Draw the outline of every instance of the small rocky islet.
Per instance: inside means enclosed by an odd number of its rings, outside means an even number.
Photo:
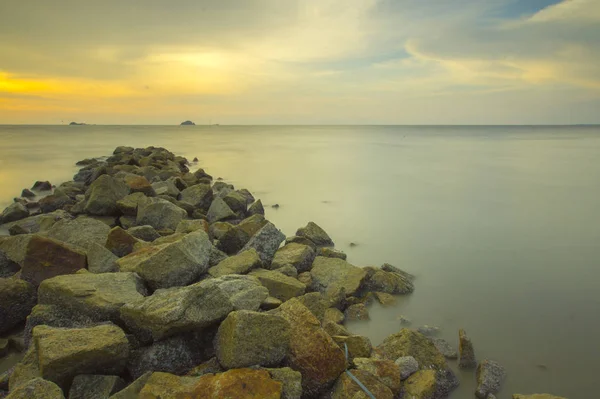
[[[72,180],[55,187],[48,182],[37,182],[1,213],[0,224],[11,235],[0,236],[0,356],[22,352],[20,362],[0,375],[0,398],[92,399],[177,398],[278,398],[289,399],[312,398],[369,398],[354,379],[358,379],[375,398],[437,399],[447,397],[459,383],[447,360],[459,358],[460,368],[476,368],[477,398],[493,399],[507,373],[499,363],[487,359],[477,363],[470,339],[461,329],[458,354],[446,341],[427,335],[428,330],[402,328],[374,348],[367,337],[352,334],[343,326],[344,320],[369,319],[367,305],[375,299],[384,305],[394,303],[394,296],[413,292],[412,276],[394,266],[358,267],[349,263],[326,232],[313,221],[298,229],[295,236],[287,237],[264,217],[264,206],[248,191],[214,179],[201,168],[191,173],[188,160],[161,148],[117,147],[111,156],[79,161],[81,168]],[[561,399],[548,394],[515,395],[513,399]]]

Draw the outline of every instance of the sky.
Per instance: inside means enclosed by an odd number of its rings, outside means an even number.
[[[600,124],[600,0],[169,0],[1,0],[0,5],[0,124],[59,124],[74,121],[98,124],[175,124],[188,119],[203,124]]]

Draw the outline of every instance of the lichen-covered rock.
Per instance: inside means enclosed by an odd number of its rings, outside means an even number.
[[[63,399],[65,398],[62,391],[59,386],[52,382],[38,377],[30,380],[12,390],[8,396],[5,399]]]
[[[265,213],[264,208],[260,199],[259,199],[251,205],[248,209],[248,214],[251,215],[264,215]]]
[[[303,395],[314,395],[331,385],[346,368],[346,361],[344,353],[327,332],[322,329],[318,320],[309,310],[296,299],[291,299],[280,306],[274,312],[289,321],[291,326],[290,349],[288,356],[288,365],[302,374]]]
[[[239,230],[244,233],[247,237],[246,241],[248,240],[269,223],[264,217],[263,215],[254,215],[242,220],[235,228]]]
[[[262,303],[261,302],[260,309],[265,310],[270,310],[275,309],[280,306],[283,302],[280,300],[276,298],[268,296]]]
[[[310,272],[302,272],[304,273],[299,273],[297,277],[298,281],[302,282],[306,286],[308,290],[312,290],[313,283],[312,276]]]
[[[445,340],[440,338],[431,338],[432,341],[438,350],[448,359],[455,359],[459,356],[458,355],[457,351]]]
[[[179,240],[174,242],[145,248],[121,258],[117,262],[121,271],[129,271],[138,273],[148,284],[151,289],[167,288],[178,286],[184,286],[198,280],[200,276],[208,270],[212,245],[206,233],[201,230],[188,234]]]
[[[520,394],[514,394],[511,399],[567,399],[567,398],[555,396],[550,394],[532,394],[528,395]]]
[[[151,372],[147,372],[123,389],[111,396],[110,395],[110,399],[139,399],[139,394],[153,373]]]
[[[65,243],[43,237],[39,235],[34,235],[30,240],[28,244],[22,266],[21,274],[21,278],[36,286],[46,279],[65,274],[73,274],[78,270],[86,268],[87,264],[86,254],[74,247]]]
[[[212,246],[210,250],[209,261],[209,266],[212,267],[217,266],[219,263],[228,258],[228,255],[225,253],[216,248],[216,247]]]
[[[256,250],[250,248],[250,250],[242,252],[237,255],[229,257],[220,262],[217,266],[211,267],[208,271],[209,274],[214,277],[219,277],[230,274],[245,274],[256,268],[261,267],[261,261]]]
[[[351,371],[355,378],[357,378],[371,393],[376,399],[394,399],[394,393],[378,378],[371,373],[364,370],[357,369]],[[361,387],[346,373],[342,373],[338,379],[334,387],[331,395],[331,399],[364,398],[368,398]]]
[[[110,375],[100,375],[82,374],[75,377],[69,391],[69,399],[106,399],[123,388],[125,387],[125,381],[118,376]]]
[[[314,250],[310,246],[293,243],[284,246],[278,250],[275,254],[269,269],[273,270],[284,266],[290,264],[296,268],[299,273],[309,271],[316,255]]]
[[[268,289],[269,295],[278,299],[284,302],[290,299],[305,294],[306,286],[294,278],[282,274],[276,271],[273,271],[261,269],[256,269],[249,274],[256,277],[257,277],[261,284]]]
[[[55,210],[57,211],[32,216],[13,222],[6,224],[6,226],[13,236],[15,230],[19,230],[19,234],[29,234],[47,231],[58,221],[64,219],[72,219],[74,216],[63,210]]]
[[[485,399],[491,394],[499,392],[502,383],[506,377],[506,369],[497,362],[489,360],[485,360],[478,364],[476,375],[477,381],[477,388],[475,394],[476,398]]]
[[[420,370],[411,375],[404,383],[404,396],[413,399],[436,399],[441,397],[436,395],[437,389],[436,372],[433,370]]]
[[[38,356],[39,367],[42,377],[56,383],[60,386],[68,385],[73,377],[80,374],[120,374],[124,368],[129,355],[129,343],[123,330],[113,325],[108,324],[90,328],[76,329],[66,329],[43,326],[36,326],[33,331],[33,337]]]
[[[408,356],[414,357],[417,361],[421,369],[445,369],[447,364],[444,356],[440,353],[432,342],[425,335],[413,330],[404,328],[399,332],[388,336],[377,348],[378,352],[384,357],[390,360],[395,360],[401,357]]]
[[[370,318],[368,310],[366,306],[362,303],[358,303],[350,306],[345,310],[345,318],[348,320],[369,320]]]
[[[332,336],[333,340],[337,343],[339,347],[345,351],[346,347],[348,348],[348,356],[350,360],[356,358],[367,358],[371,356],[372,350],[372,346],[370,341],[368,337],[357,335],[351,335],[345,336]]]
[[[343,322],[345,318],[344,313],[342,313],[339,309],[335,308],[327,308],[324,313],[323,321],[322,322],[330,321],[334,323],[340,324],[343,323]]]
[[[465,369],[471,369],[477,367],[477,362],[475,356],[474,349],[472,343],[470,339],[466,334],[465,330],[461,329],[459,331],[459,367]]]
[[[97,322],[105,321],[120,322],[119,311],[124,304],[135,302],[144,298],[146,290],[140,278],[135,273],[106,273],[102,274],[84,273],[69,275],[59,276],[43,281],[38,290],[39,304],[59,307],[65,313],[72,315],[85,316]]]
[[[75,204],[75,201],[61,190],[60,189],[56,189],[53,194],[47,196],[42,198],[39,203],[40,210],[44,213],[50,213],[62,209],[68,210],[68,206],[69,207]]]
[[[118,215],[119,211],[116,203],[130,193],[129,187],[122,181],[107,175],[102,175],[91,184],[86,194],[87,201],[84,209],[86,213],[94,215]]]
[[[290,277],[295,278],[297,278],[298,272],[296,268],[292,265],[288,264],[276,269],[273,270]]]
[[[232,255],[242,251],[244,246],[249,240],[249,236],[237,226],[226,229],[215,244],[217,248],[227,254]]]
[[[209,227],[208,222],[202,219],[192,220],[185,219],[180,222],[175,230],[176,233],[183,233],[185,234],[200,230],[201,230],[208,234],[209,232]]]
[[[247,208],[247,198],[238,191],[233,191],[224,196],[223,200],[229,207],[233,212],[246,212]]]
[[[269,295],[268,289],[261,285],[260,281],[255,276],[239,275],[227,275],[209,280],[220,286],[219,287],[229,299],[233,306],[234,310],[246,310],[257,311],[262,303]]]
[[[326,232],[319,226],[313,222],[309,222],[306,226],[297,230],[296,236],[301,237],[305,237],[314,243],[318,247],[333,247],[334,243]]]
[[[270,264],[273,258],[275,253],[286,236],[271,223],[269,222],[254,235],[250,239],[244,246],[242,250],[256,249],[264,265]]]
[[[147,197],[143,193],[139,192],[134,193],[130,194],[121,199],[116,202],[117,209],[124,215],[129,216],[136,216],[139,205],[147,200]]]
[[[120,309],[120,317],[130,331],[135,333],[139,340],[143,342],[150,342],[160,340],[177,334],[200,330],[221,321],[234,309],[228,297],[214,280],[206,280],[190,286],[184,287],[158,290],[152,295],[124,305]]]
[[[14,202],[5,209],[0,216],[0,223],[7,223],[12,222],[26,218],[29,216],[29,212],[27,208],[22,204],[18,202]]]
[[[325,321],[321,324],[323,325],[323,329],[331,336],[348,336],[352,335],[345,327],[339,324],[329,321]]]
[[[231,312],[219,327],[215,341],[216,355],[221,365],[227,369],[247,367],[255,365],[266,366],[278,365],[285,357],[288,351],[290,338],[290,323],[280,316],[250,311],[241,310]]]
[[[189,187],[185,189],[181,192],[181,201],[186,202],[197,208],[201,209],[208,210],[213,200],[213,192],[211,186],[207,184],[197,184]]]
[[[143,399],[190,398],[195,398],[199,397],[194,394],[194,389],[200,377],[183,377],[174,375],[169,373],[159,372],[153,372],[147,379],[137,395],[135,395],[137,389],[131,389],[131,394],[127,396],[120,396],[119,399]],[[120,395],[118,394],[110,399],[116,398]]]
[[[185,376],[194,376],[198,377],[207,374],[214,374],[223,372],[224,370],[216,357],[213,357],[208,360],[196,366],[187,372]]]
[[[216,197],[212,202],[208,210],[207,215],[208,221],[211,223],[235,218],[237,216],[222,198]]]
[[[318,250],[317,255],[320,256],[328,257],[333,258],[338,258],[343,260],[347,260],[347,256],[344,252],[328,247],[323,247]]]
[[[141,226],[132,227],[127,230],[131,235],[139,239],[143,240],[147,242],[151,242],[159,238],[160,238],[160,234],[150,225],[145,225]]]
[[[403,356],[396,359],[395,363],[399,368],[401,381],[406,379],[419,370],[419,364],[417,360],[412,356]]]
[[[64,310],[60,307],[49,305],[37,304],[39,305],[34,306],[27,318],[23,335],[24,343],[25,347],[31,347],[30,344],[32,340],[32,329],[39,325],[45,325],[53,327],[70,328],[78,328],[89,327],[98,323],[85,315],[77,313],[71,313]]]
[[[301,373],[288,367],[276,368],[267,369],[272,379],[282,383],[282,392],[281,399],[301,399],[302,395],[302,377]]]
[[[413,292],[414,288],[412,281],[403,277],[399,274],[376,269],[368,278],[365,283],[366,290],[375,291],[391,294],[405,294]]]
[[[242,369],[235,369],[222,373],[205,375],[199,378],[190,397],[194,398],[219,399],[229,398],[242,399],[280,399],[281,397],[283,388],[281,383],[271,378],[268,370],[257,370],[244,368]]]
[[[392,361],[388,360],[381,360],[370,358],[354,358],[353,362],[356,368],[367,372],[373,375],[383,382],[392,392],[395,395],[399,394],[401,387],[401,374],[399,366]]]
[[[26,281],[14,278],[0,278],[0,334],[4,333],[24,322],[30,312],[37,302],[35,287]]]
[[[152,183],[152,187],[157,196],[161,196],[164,195],[169,196],[174,198],[178,198],[180,194],[180,190],[177,186],[173,180],[168,180],[164,181],[160,181]]]
[[[329,301],[321,293],[315,292],[311,292],[303,295],[297,296],[296,299],[309,309],[314,316],[322,323],[323,323],[325,317],[325,313],[327,309],[330,305]]]
[[[127,231],[118,226],[115,227],[109,232],[105,246],[109,250],[118,257],[122,257],[127,255],[139,249],[143,248],[146,244],[141,242]]]
[[[175,205],[170,202],[160,198],[149,198],[149,199],[139,204],[137,213],[136,224],[139,225],[149,225],[158,230],[168,229],[175,230],[180,221],[186,217],[187,217],[187,212],[183,209]]]
[[[390,294],[381,292],[374,292],[373,294],[375,298],[381,305],[386,306],[390,306],[396,304],[396,297]]]
[[[328,258],[319,256],[315,258],[310,272],[313,283],[312,287],[317,291],[324,293],[332,286],[336,286],[344,289],[347,296],[355,295],[362,287],[363,283],[367,277],[367,273],[361,268],[353,265],[341,259],[333,258]]]

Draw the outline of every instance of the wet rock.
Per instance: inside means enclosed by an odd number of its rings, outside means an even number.
[[[253,365],[270,366],[279,364],[285,357],[288,351],[290,338],[290,323],[280,316],[263,313],[242,310],[231,312],[219,327],[215,342],[216,352],[219,363],[226,369],[248,367]]]
[[[91,184],[86,194],[87,202],[85,208],[84,207],[85,212],[94,215],[119,215],[119,210],[116,203],[129,194],[129,188],[124,182],[107,175],[103,175]]]
[[[350,360],[359,357],[370,357],[372,352],[372,345],[368,337],[357,335],[347,335],[342,336],[332,336],[333,340],[337,343],[340,348],[345,351],[346,346],[348,349],[348,356]]]
[[[343,260],[335,258],[316,257],[313,263],[311,271],[311,275],[313,282],[313,289],[320,292],[325,293],[330,287],[335,286],[344,288],[346,295],[350,296],[356,294],[362,287],[363,283],[367,277],[367,273],[361,268],[354,266]]]
[[[229,219],[232,219],[236,217],[236,215],[223,199],[216,197],[212,202],[208,210],[207,217],[209,222],[212,223]]]
[[[50,182],[48,181],[36,181],[32,187],[31,189],[33,190],[40,191],[48,191],[52,189],[52,186]]]
[[[137,211],[139,204],[147,200],[147,197],[143,193],[139,192],[134,193],[130,194],[121,199],[116,202],[116,205],[119,211],[124,215],[131,216],[137,216]]]
[[[247,198],[239,192],[233,191],[224,196],[223,200],[229,207],[233,212],[246,212],[247,208]]]
[[[288,355],[288,365],[302,374],[303,395],[315,395],[333,383],[346,367],[346,360],[343,352],[327,332],[321,328],[318,319],[303,305],[296,299],[291,299],[280,306],[275,312],[290,322],[291,327],[290,348]]]
[[[478,365],[476,374],[477,382],[477,388],[475,394],[476,398],[485,399],[491,394],[495,394],[499,392],[502,383],[506,377],[506,372],[503,366],[502,366],[497,362],[489,360],[484,360]]]
[[[417,361],[421,369],[428,369],[432,368],[439,369],[445,369],[447,365],[444,356],[440,353],[432,342],[424,335],[416,331],[404,328],[399,332],[391,335],[384,339],[383,343],[377,347],[378,352],[385,358],[396,361],[395,360],[401,357],[408,356],[414,357]]]
[[[317,247],[333,247],[334,243],[325,231],[319,226],[313,222],[309,222],[306,226],[297,230],[296,235],[300,237],[305,237],[312,241]]]
[[[426,336],[431,337],[436,336],[439,332],[439,327],[426,325],[417,328],[417,331]]]
[[[306,286],[294,278],[284,275],[276,271],[272,271],[261,269],[256,269],[249,274],[256,277],[257,277],[261,284],[268,289],[269,295],[278,299],[284,302],[290,299],[304,294]]]
[[[269,295],[268,290],[260,284],[259,280],[255,276],[239,275],[226,275],[221,277],[209,280],[220,286],[219,287],[229,299],[235,310],[246,310],[257,311],[262,303]]]
[[[336,258],[340,259],[345,260],[347,259],[347,255],[343,252],[329,247],[323,247],[318,250],[317,255],[332,258]]]
[[[39,301],[40,305],[50,305],[60,308],[66,314],[85,316],[97,322],[111,321],[116,323],[120,322],[119,311],[123,305],[141,300],[146,293],[146,289],[138,276],[133,273],[106,273],[102,274],[85,273],[59,276],[43,281],[38,290]]]
[[[190,370],[185,376],[194,376],[199,377],[208,374],[213,374],[220,373],[224,371],[216,357],[213,357]]]
[[[270,264],[281,242],[285,239],[285,235],[270,222],[263,227],[253,236],[249,240],[242,250],[248,250],[254,248],[258,253],[264,265]]]
[[[248,209],[248,214],[251,215],[264,215],[265,213],[264,208],[260,199],[259,199],[251,205]]]
[[[25,281],[14,278],[0,278],[0,334],[10,331],[13,328],[24,322],[27,316],[35,305],[37,300],[35,287]]]
[[[169,196],[174,198],[178,198],[180,194],[180,190],[175,183],[175,181],[170,179],[166,181],[160,181],[152,183],[151,186],[158,197],[164,195]]]
[[[175,230],[180,221],[187,217],[187,212],[183,209],[165,200],[158,198],[149,198],[149,199],[139,204],[136,221],[136,225],[149,225],[158,230],[168,229]]]
[[[184,220],[186,219],[180,221],[175,230],[176,233],[183,233],[185,234],[200,230],[204,231],[205,233],[209,233],[209,226],[206,220]]]
[[[397,303],[396,298],[391,294],[379,292],[374,292],[373,294],[374,296],[381,305],[386,306],[391,306]]]
[[[134,152],[134,148],[133,147],[125,146],[119,146],[114,149],[113,154],[123,154],[132,153]]]
[[[374,269],[365,283],[366,289],[370,291],[384,292],[390,294],[405,294],[413,292],[414,287],[411,281],[396,273],[383,271],[384,270]]]
[[[458,357],[457,351],[445,340],[440,338],[432,338],[431,340],[439,351],[448,359],[457,359]]]
[[[31,191],[30,190],[25,188],[25,189],[22,190],[21,197],[28,198],[32,198],[36,196],[36,194]]]
[[[348,320],[369,320],[370,318],[369,313],[367,308],[364,304],[360,303],[359,304],[355,304],[348,307],[345,311],[345,318]]]
[[[69,391],[69,399],[105,399],[119,391],[125,387],[125,383],[119,376],[81,374],[75,377]]]
[[[21,272],[21,278],[36,286],[46,279],[65,274],[73,274],[78,270],[86,268],[87,262],[85,253],[67,244],[37,235],[34,235],[29,241],[23,262]]]
[[[402,381],[406,379],[419,370],[419,365],[416,359],[412,356],[403,356],[396,359],[395,364],[399,367],[400,371],[400,377]]]
[[[120,317],[130,331],[134,332],[141,342],[150,342],[160,340],[181,333],[196,331],[215,324],[224,319],[234,308],[229,298],[214,280],[206,280],[190,286],[184,287],[158,290],[151,296],[126,304],[120,308]]]
[[[129,353],[129,344],[124,332],[119,328],[113,325],[101,325],[96,327],[77,329],[64,329],[45,326],[38,326],[33,329],[33,337],[37,351],[40,371],[43,378],[56,383],[60,386],[68,385],[74,376],[81,374],[120,374],[124,369]]]
[[[147,242],[151,242],[159,238],[160,238],[160,234],[150,225],[145,225],[141,226],[132,227],[127,230],[132,236]]]
[[[282,383],[282,390],[281,399],[301,399],[302,395],[302,377],[301,373],[288,367],[274,369],[276,368],[267,369],[272,379]]]
[[[358,370],[362,370],[371,374],[378,378],[382,382],[391,390],[394,395],[400,394],[401,386],[401,374],[399,366],[392,361],[388,360],[381,360],[370,358],[354,358],[353,363]]]
[[[0,222],[5,223],[13,222],[18,220],[23,219],[29,216],[29,212],[27,208],[21,203],[15,202],[7,207],[0,216]]]
[[[477,362],[475,356],[474,349],[472,343],[470,339],[466,334],[465,330],[461,329],[459,331],[459,368],[466,369],[471,369],[477,367]]]
[[[411,274],[400,269],[392,265],[385,263],[381,266],[381,270],[388,272],[394,273],[399,275],[405,279],[411,281],[413,281],[415,277]]]
[[[315,251],[309,246],[293,243],[284,246],[278,250],[275,254],[269,269],[273,270],[285,266],[283,265],[291,264],[300,272],[309,271],[315,258]]]
[[[12,276],[20,270],[20,266],[15,262],[14,262],[0,249],[0,278],[6,278]]]
[[[129,271],[138,273],[148,284],[151,289],[167,288],[177,286],[184,286],[198,280],[201,275],[207,271],[212,245],[206,233],[201,230],[188,234],[176,242],[145,248],[119,259],[117,263],[121,271]]]
[[[197,208],[201,209],[208,210],[213,200],[213,192],[211,186],[207,184],[197,184],[189,187],[185,189],[181,192],[181,201],[186,202]]]
[[[352,370],[352,374],[368,389],[375,398],[380,399],[394,399],[394,393],[379,379],[367,371],[358,369],[356,370]],[[332,390],[331,399],[362,398],[368,398],[367,397],[363,390],[347,373],[343,373],[339,377]]]
[[[127,231],[122,229],[121,227],[115,227],[109,232],[105,246],[109,250],[118,257],[122,257],[142,248],[147,244],[141,242]]]
[[[6,399],[29,399],[33,398],[40,399],[63,399],[65,398],[62,391],[59,386],[54,383],[38,377],[30,380],[12,390]]]
[[[253,249],[245,251],[237,255],[229,257],[220,262],[217,266],[211,267],[208,271],[209,274],[214,277],[219,277],[230,274],[245,274],[256,268],[260,267],[261,262],[257,252]]]
[[[329,308],[325,310],[323,319],[323,323],[327,321],[329,321],[340,324],[343,323],[345,318],[344,313],[342,313],[339,309],[335,308]]]

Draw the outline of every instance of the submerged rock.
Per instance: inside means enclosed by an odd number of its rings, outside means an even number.
[[[476,398],[485,399],[491,394],[496,394],[500,389],[502,383],[506,377],[506,372],[503,366],[502,366],[497,362],[489,360],[483,360],[478,366],[476,375],[477,381],[477,388],[475,394]]]
[[[370,318],[369,313],[367,308],[364,304],[360,303],[359,304],[355,304],[348,307],[345,311],[345,318],[348,320],[369,320]]]
[[[470,339],[466,334],[465,330],[461,329],[459,331],[459,367],[465,369],[471,369],[477,367],[477,362],[475,356],[474,349],[472,343]]]

